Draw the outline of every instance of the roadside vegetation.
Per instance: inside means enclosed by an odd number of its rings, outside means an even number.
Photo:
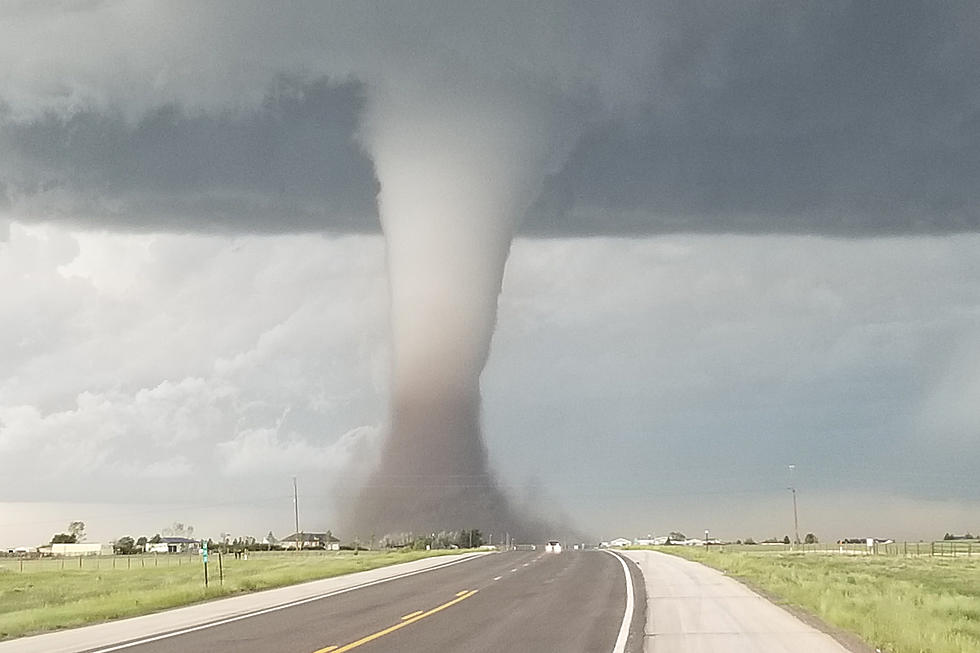
[[[460,550],[426,550],[337,552],[275,552],[250,554],[247,560],[227,555],[222,558],[223,582],[219,581],[217,556],[212,555],[209,565],[210,584],[205,590],[201,557],[163,555],[139,560],[143,564],[133,565],[131,556],[101,557],[96,567],[88,557],[80,569],[77,560],[69,560],[65,570],[53,565],[45,567],[30,564],[44,561],[30,561],[21,568],[15,559],[0,560],[0,640],[149,613],[221,597],[357,572],[432,556],[456,553]]]
[[[975,653],[980,650],[980,558],[964,556],[925,556],[919,557],[798,553],[724,550],[728,547],[694,547],[674,546],[657,549],[709,565],[795,607],[816,615],[829,625],[855,633],[872,646],[891,653]]]

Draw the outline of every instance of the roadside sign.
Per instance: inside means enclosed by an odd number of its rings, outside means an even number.
[[[204,577],[204,582],[206,589],[208,586],[208,544],[206,540],[201,540],[201,552],[203,565]]]

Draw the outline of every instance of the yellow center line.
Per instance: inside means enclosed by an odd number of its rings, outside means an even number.
[[[395,631],[439,612],[468,598],[476,594],[479,590],[464,591],[454,599],[427,611],[413,615],[406,615],[401,623],[396,624],[385,629],[372,634],[338,648],[333,646],[317,650],[313,653],[344,653]]]
[[[468,590],[462,590],[459,592],[457,592],[455,596],[459,597],[468,592]]]
[[[417,616],[422,614],[423,613],[422,609],[417,611],[413,612],[402,617],[401,618],[402,620],[406,620]]]

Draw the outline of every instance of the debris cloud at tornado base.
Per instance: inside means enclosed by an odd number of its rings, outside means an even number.
[[[392,372],[389,432],[377,467],[352,508],[348,521],[356,533],[435,530],[472,527],[530,537],[539,534],[533,518],[516,514],[491,472],[481,426],[480,376],[489,354],[504,269],[515,227],[570,141],[568,123],[558,120],[546,96],[495,89],[489,95],[469,86],[424,95],[411,88],[385,88],[370,106],[361,137],[374,162],[381,189],[378,204],[386,243],[391,296]]]

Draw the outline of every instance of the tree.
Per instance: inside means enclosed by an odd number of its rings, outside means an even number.
[[[755,545],[756,543],[754,539],[750,537],[744,540],[744,544],[749,545]]]
[[[818,544],[818,538],[812,533],[807,533],[804,539],[804,544]]]
[[[136,552],[136,543],[132,537],[128,536],[125,536],[118,539],[113,545],[114,553],[121,555],[129,555]]]
[[[266,543],[270,545],[274,545],[278,544],[278,539],[274,535],[272,531],[270,530],[265,539]],[[329,530],[328,533],[329,535]]]
[[[791,543],[790,539],[787,534],[782,540],[783,544],[789,545]]]
[[[71,521],[68,527],[68,533],[75,537],[75,542],[82,542],[85,538],[85,523],[81,521]]]
[[[52,544],[67,543],[76,543],[77,541],[75,534],[65,533],[58,533],[53,536],[51,542]]]
[[[684,534],[680,532],[675,532],[673,531],[668,534],[668,539],[672,541],[680,541],[682,542],[687,540],[687,538]]]
[[[145,551],[145,546],[147,543],[147,538],[144,536],[142,536],[137,539],[135,544],[138,550]]]
[[[162,540],[161,535],[158,533],[148,540],[148,543],[153,544],[157,544],[161,542]]]
[[[454,543],[460,548],[474,548],[482,546],[484,542],[482,535],[478,529],[473,529],[469,531],[465,530],[460,531],[460,532]]]
[[[186,525],[182,522],[176,521],[170,526],[161,530],[163,536],[170,537],[182,537],[190,539],[193,539],[194,527],[189,525]]]

